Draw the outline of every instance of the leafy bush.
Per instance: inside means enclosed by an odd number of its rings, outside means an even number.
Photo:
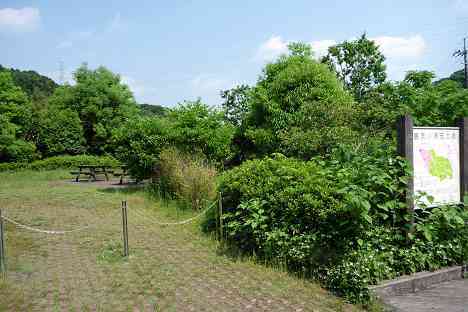
[[[113,147],[116,152],[116,157],[128,166],[132,175],[141,178],[148,178],[155,175],[161,151],[165,148],[173,146],[186,153],[200,153],[209,160],[219,164],[230,157],[230,144],[234,129],[232,125],[225,122],[221,113],[200,102],[196,101],[183,103],[171,111],[167,117],[161,118],[156,117],[148,118],[141,118],[130,120],[121,127],[115,130],[113,134]]]
[[[352,141],[356,136],[356,104],[350,94],[344,90],[342,84],[330,70],[323,64],[319,63],[312,58],[310,48],[306,45],[297,44],[290,47],[291,55],[281,57],[275,62],[266,65],[255,87],[242,95],[248,99],[237,103],[242,112],[237,118],[242,118],[240,129],[235,141],[244,157],[249,159],[279,152],[288,156],[309,159],[316,155],[322,155],[329,152],[340,143]],[[247,100],[248,112],[243,112],[246,105]]]
[[[31,105],[26,95],[18,86],[14,85],[11,73],[2,71],[0,74],[0,162],[31,161],[36,155],[36,148],[34,144],[28,141],[29,136],[31,129]]]
[[[56,156],[48,158],[41,160],[34,161],[30,163],[21,162],[19,163],[4,163],[0,164],[0,171],[11,171],[23,169],[42,170],[50,170],[62,168],[71,168],[76,167],[79,165],[100,165],[117,166],[121,164],[114,158],[109,156],[100,156],[84,155],[70,156]]]
[[[371,132],[384,132],[390,137],[395,135],[395,123],[398,117],[404,114],[411,114],[414,120],[415,125],[420,126],[452,126],[456,125],[457,119],[468,115],[468,90],[464,89],[454,81],[446,80],[434,85],[430,82],[434,76],[432,72],[422,71],[418,72],[414,71],[409,71],[403,81],[394,83],[387,82],[370,91],[364,98],[360,106],[360,118],[361,124]]]
[[[51,107],[42,114],[39,122],[40,126],[38,138],[38,145],[43,156],[52,156],[62,154],[79,154],[85,151],[85,142],[81,122],[77,113],[69,109],[59,109]]]
[[[183,153],[174,148],[169,148],[162,151],[160,156],[159,171],[159,180],[156,186],[161,194],[166,197],[170,197],[178,200],[186,205],[198,210],[204,206],[204,201],[211,200],[216,196],[216,169],[212,166],[200,155],[191,155]]]
[[[414,231],[408,238],[406,230],[410,217],[407,213],[404,194],[407,184],[405,177],[408,172],[406,163],[381,146],[374,149],[369,146],[366,153],[351,151],[347,148],[336,149],[328,158],[317,157],[306,162],[285,157],[277,154],[272,158],[248,161],[222,175],[220,186],[223,195],[224,221],[226,233],[230,241],[244,251],[268,259],[281,259],[290,270],[298,271],[322,281],[328,288],[352,301],[362,302],[369,299],[368,286],[382,280],[423,270],[431,270],[459,263],[468,256],[468,238],[464,220],[468,220],[467,211],[458,207],[442,207],[420,212],[415,218],[416,223]]]
[[[211,108],[199,100],[192,102],[188,101],[180,104],[168,114],[168,122],[170,126],[170,130],[168,138],[172,145],[176,146],[179,150],[191,153],[195,150],[204,154],[207,159],[221,163],[232,156],[230,147],[232,138],[234,133],[234,128],[231,124],[224,121],[223,113],[215,108]]]
[[[155,118],[139,118],[128,121],[121,127],[116,129],[113,133],[113,144],[116,156],[121,162],[127,165],[130,173],[134,176],[140,179],[151,177],[155,173],[155,169],[159,162],[159,156],[163,148],[168,146],[169,129],[165,119]]]
[[[273,158],[249,161],[223,175],[220,186],[223,197],[223,205],[226,210],[225,217],[228,234],[242,249],[286,258],[289,264],[295,267],[301,267],[310,259],[318,255],[322,258],[332,257],[338,250],[346,250],[349,243],[341,238],[346,237],[352,243],[371,225],[370,208],[371,193],[351,181],[351,170],[344,168],[338,172],[331,162],[327,163],[321,159],[314,159],[308,162],[290,159],[278,154]]]

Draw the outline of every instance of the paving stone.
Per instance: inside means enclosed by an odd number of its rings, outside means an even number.
[[[462,279],[442,283],[425,290],[398,296],[392,296],[385,299],[385,302],[393,307],[400,312],[423,312],[430,311],[453,312],[468,312],[468,279]]]

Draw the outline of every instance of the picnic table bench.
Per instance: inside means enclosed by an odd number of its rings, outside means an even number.
[[[79,171],[72,171],[71,174],[75,174],[77,175],[75,179],[76,182],[79,182],[81,174],[86,176],[93,181],[97,181],[97,175],[102,174],[105,176],[106,181],[109,181],[109,176],[107,175],[113,173],[112,169],[111,171],[112,166],[102,165],[79,165],[78,167]]]
[[[124,165],[120,167],[122,168],[121,169],[119,173],[118,171],[113,172],[113,175],[116,177],[120,177],[119,184],[122,185],[123,183],[123,179],[126,177],[130,177],[129,173],[128,172],[128,167]]]

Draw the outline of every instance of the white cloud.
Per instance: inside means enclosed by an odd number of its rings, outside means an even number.
[[[272,36],[258,48],[255,58],[258,61],[271,61],[283,54],[287,53],[288,49],[287,46],[288,42],[283,40],[280,36]]]
[[[154,95],[156,91],[156,89],[152,87],[147,86],[146,84],[140,81],[129,76],[123,75],[121,77],[121,81],[128,86],[134,95],[137,99],[137,100],[148,96],[149,95]]]
[[[239,81],[229,80],[231,79],[222,78],[218,75],[206,73],[202,73],[189,80],[188,83],[193,97],[201,97],[203,101],[211,105],[216,105],[220,103],[220,93],[222,90],[226,90],[240,84]]]
[[[57,45],[57,48],[62,49],[69,48],[73,46],[73,42],[70,40],[65,40],[61,42]]]
[[[421,35],[413,35],[415,36],[402,37],[382,36],[371,38],[370,39],[375,41],[379,46],[382,53],[388,58],[418,58],[422,56],[425,52],[427,48],[427,45],[424,39]]]
[[[87,30],[85,31],[79,31],[70,33],[67,37],[69,37],[68,38],[60,42],[56,45],[56,48],[61,49],[71,48],[71,47],[76,45],[77,43],[86,41],[93,37],[95,34],[95,32],[91,30]]]
[[[39,9],[30,7],[25,7],[20,9],[8,8],[0,9],[0,30],[7,31],[32,31],[36,30],[39,26],[41,20]]]
[[[401,36],[377,36],[369,39],[375,41],[386,58],[386,63],[390,79],[398,80],[403,78],[406,71],[411,69],[418,68],[421,59],[427,51],[427,44],[424,38],[420,34],[415,35]],[[260,45],[255,56],[255,60],[260,61],[271,61],[288,51],[287,46],[290,41],[284,39],[280,36],[273,36]],[[310,44],[314,53],[314,57],[318,59],[325,55],[329,47],[338,43],[333,39],[324,39],[326,40],[311,41]],[[459,3],[468,3],[468,0],[460,0]],[[350,38],[347,40],[354,40],[357,38]]]
[[[459,10],[468,11],[468,0],[455,0],[454,3],[454,5],[455,9]]]
[[[315,58],[320,58],[325,55],[327,54],[328,50],[329,47],[337,44],[338,43],[334,40],[322,40],[318,41],[312,41],[310,44],[312,48],[313,53]]]
[[[111,32],[123,29],[124,26],[122,20],[121,14],[122,13],[118,12],[114,14],[113,18],[112,18],[107,30]]]
[[[202,93],[209,91],[215,91],[219,93],[222,89],[230,85],[229,80],[223,79],[211,74],[200,74],[192,79],[190,82],[192,88],[196,91]]]
[[[255,60],[265,62],[274,60],[280,55],[288,53],[288,44],[290,41],[285,40],[280,36],[272,36],[266,41],[260,45],[254,58]],[[325,55],[327,52],[328,47],[336,44],[336,40],[320,40],[316,41],[313,41],[309,43],[311,45],[313,53],[315,58],[319,58]]]

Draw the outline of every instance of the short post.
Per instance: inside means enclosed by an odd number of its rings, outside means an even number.
[[[2,210],[0,208],[0,271],[2,278],[5,278],[6,276],[6,257],[5,252],[4,233],[4,227],[2,214]]]
[[[219,191],[218,208],[219,226],[220,234],[220,240],[223,240],[224,236],[223,225],[223,215],[222,198],[222,193],[220,192]]]
[[[128,235],[128,231],[127,216],[127,203],[126,201],[122,201],[122,218],[123,234],[124,252],[124,256],[127,257],[129,256]]]

